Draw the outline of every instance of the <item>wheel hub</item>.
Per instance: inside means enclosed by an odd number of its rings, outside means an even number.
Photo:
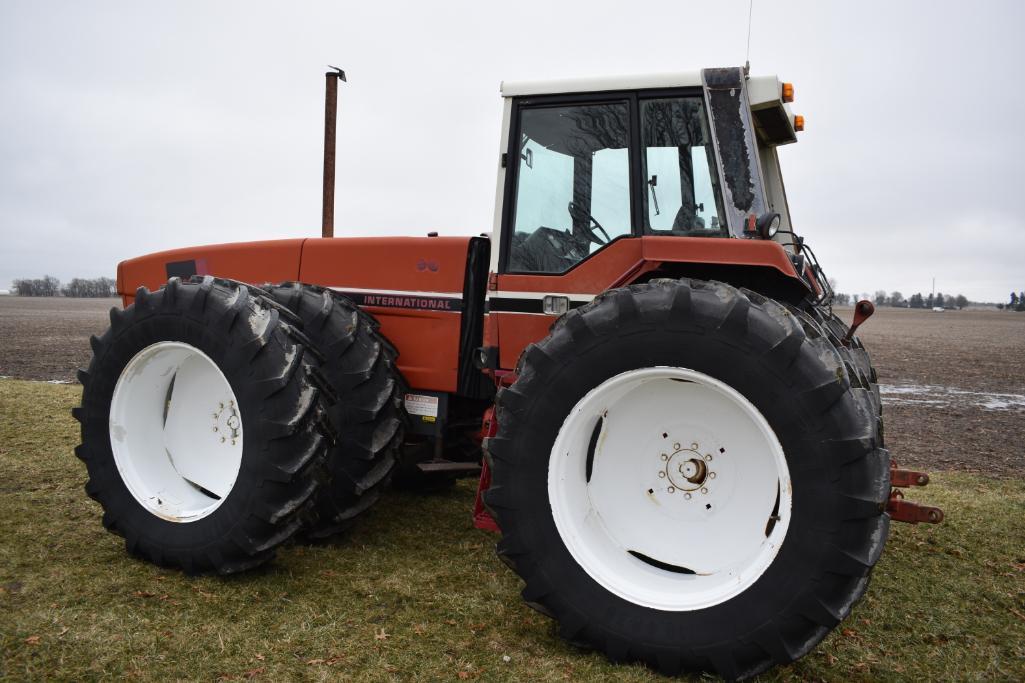
[[[220,402],[217,409],[213,413],[213,431],[219,435],[219,441],[222,443],[228,443],[235,446],[240,435],[241,423],[234,400],[230,400],[226,403]]]
[[[714,478],[718,475],[709,468],[714,457],[710,454],[702,454],[698,442],[692,442],[689,447],[682,448],[680,443],[673,444],[674,451],[670,454],[664,452],[660,454],[660,460],[665,464],[658,474],[659,478],[668,480],[668,493],[701,491],[709,487],[705,483]]]

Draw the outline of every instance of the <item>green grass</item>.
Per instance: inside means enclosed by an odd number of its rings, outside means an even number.
[[[494,536],[474,529],[469,516],[475,487],[468,482],[441,496],[388,495],[347,538],[323,547],[286,546],[268,568],[242,576],[189,578],[127,557],[120,539],[102,530],[99,507],[83,494],[84,468],[72,453],[78,430],[69,413],[79,396],[79,387],[2,380],[0,394],[0,679],[167,679],[528,680],[601,679],[635,681],[660,678],[639,666],[611,666],[600,656],[571,648],[556,637],[552,623],[520,603],[518,579],[493,555]],[[895,525],[867,596],[845,623],[812,653],[794,665],[768,673],[766,680],[850,680],[1025,679],[1025,482],[940,472],[917,497],[946,508],[948,521],[939,527]]]

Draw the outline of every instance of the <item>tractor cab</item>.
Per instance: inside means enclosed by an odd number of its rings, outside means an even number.
[[[774,77],[749,78],[740,67],[677,74],[623,78],[502,84],[505,103],[503,154],[499,178],[495,233],[501,236],[495,271],[502,273],[563,274],[620,240],[633,237],[768,238],[767,231],[757,232],[759,219],[770,223],[778,213],[777,229],[789,234],[790,220],[775,147],[793,142],[804,121],[790,112],[793,88]]]
[[[826,300],[829,294],[825,279],[793,234],[776,148],[795,141],[804,121],[789,111],[794,87],[771,76],[751,79],[743,68],[722,68],[675,74],[503,84],[504,124],[490,264],[484,346],[493,368],[512,368],[528,343],[543,338],[554,317],[588,303],[605,290],[659,278],[691,278],[722,281],[795,303],[808,298]]]

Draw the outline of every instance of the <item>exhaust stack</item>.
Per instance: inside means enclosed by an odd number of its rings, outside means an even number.
[[[338,81],[347,81],[344,71],[336,67],[328,65],[333,71],[326,72],[324,155],[323,187],[322,226],[322,238],[334,237],[334,204],[336,137],[337,97]]]

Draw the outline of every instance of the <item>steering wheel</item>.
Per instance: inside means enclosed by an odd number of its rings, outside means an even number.
[[[581,208],[575,202],[570,201],[567,208],[575,224],[578,216],[587,218],[589,223],[584,226],[589,240],[599,245],[603,245],[608,243],[612,240],[609,235],[599,222],[585,210]],[[591,222],[604,236],[604,240],[597,234],[591,226]]]

